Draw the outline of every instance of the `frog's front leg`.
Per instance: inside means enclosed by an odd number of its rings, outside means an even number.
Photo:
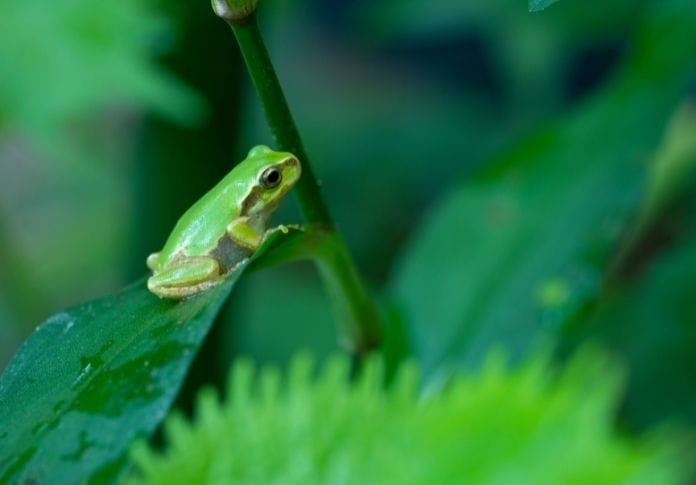
[[[147,282],[148,289],[160,297],[179,299],[199,292],[217,284],[220,280],[221,273],[218,261],[211,257],[203,256],[181,258],[152,275]]]
[[[260,247],[265,237],[264,233],[260,233],[251,223],[251,219],[244,215],[233,220],[227,225],[226,232],[233,242],[244,248],[254,252]]]
[[[150,254],[146,260],[146,264],[149,269],[153,271],[157,270],[159,256],[160,252],[158,252]]]

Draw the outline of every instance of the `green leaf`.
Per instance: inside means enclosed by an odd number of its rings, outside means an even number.
[[[126,449],[135,438],[149,436],[166,414],[188,370],[218,311],[247,265],[249,260],[223,283],[204,293],[179,302],[159,299],[147,290],[143,280],[116,295],[80,305],[53,316],[43,323],[19,350],[0,378],[0,482],[73,483],[87,477],[98,484],[117,478],[124,466]],[[274,232],[254,258],[282,245],[285,234]]]
[[[687,98],[676,111],[669,122],[664,136],[648,167],[645,191],[639,208],[632,224],[624,236],[620,250],[614,258],[606,278],[607,282],[616,282],[620,283],[633,273],[638,273],[644,263],[650,263],[650,259],[662,249],[664,241],[677,239],[680,234],[688,229],[691,216],[683,214],[684,206],[688,206],[689,196],[693,191],[696,180],[696,139],[693,135],[696,130],[696,105],[693,99]]]
[[[613,289],[600,303],[583,329],[580,340],[588,338],[600,341],[625,357],[630,369],[626,398],[623,407],[623,418],[633,426],[642,427],[655,424],[669,415],[696,424],[696,342],[696,284],[696,233],[665,251],[649,265],[635,282]]]
[[[642,210],[641,218],[644,224],[648,224],[669,206],[683,193],[696,172],[696,116],[696,101],[690,98],[682,105],[670,122],[666,136],[654,161],[650,166],[648,184]]]
[[[480,372],[455,374],[447,386],[424,395],[419,391],[418,372],[413,366],[402,367],[389,389],[382,388],[383,370],[378,360],[370,360],[353,383],[349,378],[350,365],[346,357],[331,359],[315,377],[311,360],[305,355],[296,356],[286,377],[270,367],[256,374],[248,361],[236,363],[223,404],[210,389],[200,394],[196,421],[192,425],[176,414],[165,427],[168,446],[163,454],[143,446],[133,449],[140,474],[135,483],[162,484],[180,483],[203,484],[328,483],[356,484],[553,483],[680,483],[689,468],[680,449],[683,444],[673,433],[649,436],[641,440],[626,440],[612,429],[613,410],[620,386],[619,371],[599,353],[581,352],[560,372],[549,364],[548,354],[542,353],[510,371],[499,353],[491,354]]]
[[[9,128],[43,143],[57,143],[61,141],[60,130],[66,124],[115,106],[145,107],[155,110],[171,119],[184,123],[194,121],[202,112],[201,100],[192,91],[152,62],[154,51],[172,36],[172,29],[149,1],[133,0],[94,3],[90,0],[64,0],[52,2],[28,2],[20,0],[5,0],[0,5],[0,16],[4,19],[0,34],[0,129]]]
[[[525,0],[473,0],[463,1],[441,0],[383,0],[379,2],[354,2],[361,34],[373,37],[372,42],[386,41],[388,46],[402,40],[408,45],[447,45],[454,40],[477,39],[483,43],[486,62],[492,64],[497,75],[496,81],[485,88],[498,92],[495,102],[506,103],[507,118],[522,108],[521,116],[553,112],[564,100],[562,85],[568,85],[568,77],[575,74],[568,69],[575,61],[578,52],[590,46],[605,46],[608,39],[624,39],[624,33],[633,30],[646,15],[649,4],[661,0],[647,0],[638,3],[634,0],[614,0],[610,2],[567,1],[557,8],[550,9],[542,15],[531,15],[523,6]],[[547,0],[535,0],[539,3],[551,3]],[[504,117],[499,123],[509,123]],[[484,117],[495,113],[484,113]],[[469,114],[461,113],[460,118]]]
[[[524,48],[531,47],[530,41],[545,54],[556,52],[553,45],[549,45],[549,36],[562,44],[578,42],[579,38],[592,38],[597,31],[612,30],[635,21],[647,4],[661,0],[647,0],[637,4],[632,0],[615,0],[611,2],[596,2],[566,1],[561,8],[554,9],[543,15],[531,15],[522,7],[520,0],[471,0],[464,2],[454,2],[450,0],[433,0],[426,2],[419,0],[383,0],[354,7],[360,16],[361,27],[379,38],[415,38],[423,39],[444,34],[461,35],[467,32],[484,30],[495,35],[506,49],[512,49],[515,43],[521,42]],[[551,5],[558,0],[528,0],[527,7]],[[541,59],[522,59],[537,64]],[[508,61],[514,61],[506,54]]]
[[[532,12],[540,11],[545,9],[551,5],[557,2],[559,0],[529,0],[529,11]]]
[[[232,280],[203,295],[180,303],[159,300],[149,292],[141,282],[114,296],[81,305],[49,318],[25,344],[11,362],[0,380],[0,411],[3,433],[0,437],[0,482],[28,481],[65,483],[93,473],[112,478],[117,475],[126,447],[136,437],[149,434],[164,416],[182,381],[197,349],[207,332],[220,306],[232,287]]]
[[[596,296],[606,265],[627,221],[637,210],[646,178],[646,160],[659,143],[668,120],[685,91],[696,60],[696,9],[687,2],[663,2],[652,12],[651,23],[641,31],[635,43],[635,55],[602,94],[595,97],[570,118],[555,125],[502,156],[489,170],[459,186],[436,207],[407,247],[392,285],[417,354],[429,371],[444,363],[475,364],[492,344],[504,341],[515,354],[521,353],[544,332],[554,334],[576,315],[581,307]]]

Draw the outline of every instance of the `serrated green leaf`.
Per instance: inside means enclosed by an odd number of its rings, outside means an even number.
[[[0,378],[0,483],[76,483],[90,476],[93,483],[115,480],[122,470],[127,448],[136,437],[149,436],[166,414],[186,374],[220,307],[247,265],[247,261],[223,283],[204,293],[179,302],[159,299],[147,290],[143,280],[115,295],[80,305],[53,316],[43,323],[18,351]],[[258,252],[257,258],[282,244],[285,234],[276,231]]]
[[[534,12],[543,10],[553,4],[559,0],[529,0],[529,11]]]
[[[64,124],[94,114],[100,110],[124,105],[136,108],[149,108],[181,123],[190,123],[201,115],[203,106],[198,95],[153,63],[153,52],[172,36],[171,27],[149,1],[131,0],[96,4],[89,0],[63,0],[52,2],[27,2],[19,0],[5,0],[0,5],[0,16],[4,19],[0,34],[0,127],[16,131],[41,143],[60,143],[59,130]]]
[[[580,352],[560,373],[552,367],[547,353],[538,354],[517,368],[509,369],[500,351],[492,353],[477,373],[455,373],[446,387],[424,395],[419,391],[418,370],[410,364],[401,368],[388,390],[382,386],[383,367],[378,359],[369,360],[353,381],[349,376],[350,364],[345,356],[330,360],[320,372],[313,372],[312,360],[306,355],[296,356],[284,378],[277,370],[267,368],[257,373],[248,361],[239,361],[234,368],[224,403],[207,389],[200,393],[195,423],[189,424],[178,414],[165,426],[167,446],[163,454],[142,444],[133,451],[140,476],[133,483],[166,484],[302,484],[313,483],[340,484],[581,483],[616,483],[673,484],[682,482],[689,466],[679,454],[682,443],[677,433],[655,435],[639,441],[620,438],[610,423],[621,382],[617,368],[598,352]]]
[[[684,93],[696,59],[696,10],[686,2],[672,1],[655,8],[650,23],[636,40],[636,54],[610,86],[570,117],[502,156],[490,170],[460,186],[437,206],[405,252],[392,285],[417,352],[429,371],[443,363],[470,364],[478,362],[492,343],[504,342],[516,353],[523,352],[541,333],[555,333],[597,294],[605,267],[626,223],[637,210],[646,177],[646,163],[662,136],[668,120]]]

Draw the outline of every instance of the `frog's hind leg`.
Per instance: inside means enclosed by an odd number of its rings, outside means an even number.
[[[189,296],[204,290],[218,283],[221,275],[220,267],[216,259],[205,256],[198,257],[187,257],[175,262],[161,271],[157,272],[147,280],[148,289],[160,297],[178,299]]]

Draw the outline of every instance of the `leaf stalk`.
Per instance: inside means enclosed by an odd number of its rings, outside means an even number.
[[[360,355],[377,346],[380,339],[380,319],[374,303],[370,297],[343,239],[337,230],[321,192],[321,188],[305,150],[259,28],[254,10],[242,19],[230,20],[223,16],[233,30],[276,143],[280,149],[295,154],[302,163],[303,173],[295,189],[302,214],[312,233],[323,235],[323,239],[312,259],[316,262],[323,282],[333,306],[339,326],[339,343],[351,353]],[[227,2],[232,0],[213,0]]]

